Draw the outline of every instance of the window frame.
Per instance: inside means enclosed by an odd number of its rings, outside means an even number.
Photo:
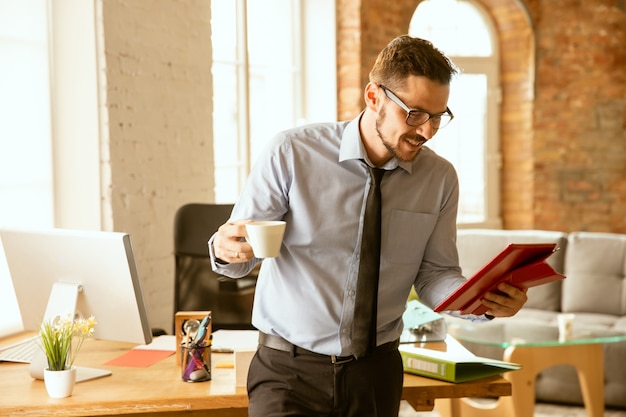
[[[293,123],[290,127],[318,121],[336,121],[337,117],[336,77],[335,12],[335,0],[291,0],[292,8],[292,46],[293,66],[291,70],[294,95],[291,106],[294,110]],[[236,106],[237,110],[236,127],[237,161],[233,164],[219,164],[219,154],[220,138],[214,127],[215,203],[233,203],[243,187],[254,162],[255,156],[251,150],[256,145],[251,130],[252,112],[254,112],[250,102],[250,90],[251,66],[248,55],[248,11],[246,7],[247,0],[237,0],[237,43],[236,62],[231,63],[235,68],[237,91]],[[230,198],[222,196],[220,188],[230,189],[235,187]],[[235,169],[237,178],[233,181],[224,171]],[[287,126],[273,127],[271,135]],[[214,109],[221,105],[214,97]],[[223,66],[230,63],[215,60]],[[230,181],[227,186],[223,185],[225,181]],[[263,137],[264,142],[270,137]],[[319,25],[322,21],[327,25]]]

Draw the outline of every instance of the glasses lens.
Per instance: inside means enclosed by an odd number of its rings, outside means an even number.
[[[429,113],[417,111],[411,111],[407,117],[406,123],[412,126],[419,126],[425,123],[430,120],[434,129],[439,129],[444,127],[453,119],[449,113],[443,113],[445,114],[430,117]]]
[[[417,126],[421,125],[425,123],[429,120],[430,116],[428,113],[419,111],[410,111],[405,122],[411,126]]]
[[[439,129],[444,127],[449,124],[449,123],[452,119],[452,117],[447,113],[443,114],[443,115],[436,117],[433,118],[433,126]]]

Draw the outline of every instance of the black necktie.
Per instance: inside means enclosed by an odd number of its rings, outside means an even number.
[[[362,238],[356,295],[352,339],[353,355],[358,358],[368,355],[376,345],[376,326],[378,285],[380,261],[381,223],[381,190],[380,186],[385,170],[368,166],[372,182],[367,198],[363,224]]]

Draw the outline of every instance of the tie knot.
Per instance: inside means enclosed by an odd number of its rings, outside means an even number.
[[[386,170],[379,168],[375,168],[368,165],[367,166],[368,168],[374,185],[380,185],[381,182],[384,174],[385,174]]]

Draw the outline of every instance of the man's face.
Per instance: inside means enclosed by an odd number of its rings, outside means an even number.
[[[411,126],[406,123],[407,112],[387,97],[383,89],[379,87],[379,93],[384,101],[383,107],[379,110],[376,122],[376,130],[379,138],[391,156],[403,161],[411,161],[415,159],[424,143],[432,138],[437,132],[430,120],[420,126]],[[446,111],[450,88],[449,85],[443,85],[423,77],[412,76],[407,79],[406,86],[403,90],[393,91],[396,96],[412,110],[418,110],[427,112],[431,114],[438,114]]]

